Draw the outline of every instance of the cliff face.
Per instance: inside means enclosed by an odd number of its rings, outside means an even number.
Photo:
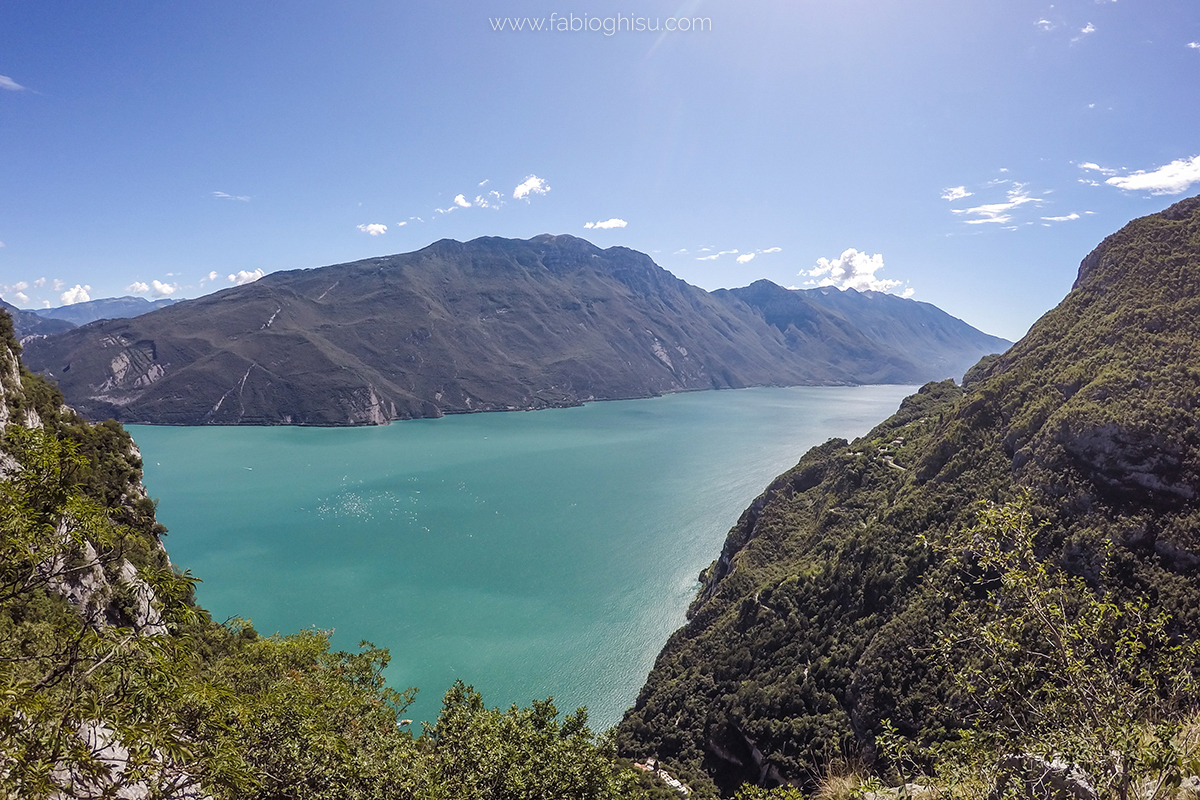
[[[898,413],[856,442],[832,441],[807,453],[795,468],[776,480],[737,522],[719,558],[705,573],[686,626],[673,634],[619,732],[620,745],[629,755],[656,755],[677,766],[701,791],[728,790],[745,780],[765,783],[812,780],[831,756],[869,753],[882,719],[890,719],[902,732],[928,740],[945,735],[946,721],[930,714],[948,698],[949,688],[922,655],[947,617],[946,568],[918,537],[937,538],[972,524],[979,500],[1003,502],[1030,491],[1036,517],[1048,523],[1047,557],[1093,582],[1108,574],[1113,598],[1143,596],[1172,615],[1182,632],[1200,633],[1200,424],[1200,197],[1123,227],[1084,259],[1073,291],[1004,355],[983,360],[958,387],[948,382],[928,385],[903,403]],[[1120,545],[1106,557],[1107,541]]]
[[[769,322],[751,295],[711,294],[675,278],[645,255],[619,246],[603,250],[571,236],[540,236],[526,241],[484,238],[465,243],[445,239],[417,252],[315,269],[271,274],[256,282],[129,319],[100,321],[63,335],[30,341],[25,356],[30,367],[55,379],[72,404],[90,417],[165,424],[265,424],[354,425],[455,413],[574,405],[590,400],[652,396],[681,390],[798,384],[916,383],[957,374],[961,364],[1008,345],[961,324],[949,346],[959,361],[945,360],[946,344],[933,335],[890,342],[862,331],[847,312],[810,303],[807,327]]]
[[[128,627],[142,635],[160,635],[166,632],[152,588],[136,574],[139,566],[162,567],[170,565],[158,535],[162,528],[154,521],[154,507],[141,482],[141,455],[131,438],[116,426],[91,426],[62,402],[62,395],[44,381],[22,369],[19,358],[20,349],[9,316],[0,309],[0,481],[12,480],[22,468],[13,454],[14,429],[45,429],[75,444],[90,462],[82,482],[91,499],[109,506],[114,518],[130,526],[141,539],[139,544],[120,553],[105,552],[102,544],[80,536],[67,517],[60,519],[48,541],[31,543],[49,554],[39,566],[37,581],[65,600],[87,625],[94,627],[117,625]]]

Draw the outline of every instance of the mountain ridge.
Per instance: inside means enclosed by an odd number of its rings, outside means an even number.
[[[322,267],[274,272],[255,282],[180,303],[132,319],[99,321],[56,338],[31,341],[25,355],[30,367],[57,380],[71,403],[89,416],[161,424],[381,424],[392,420],[485,410],[531,409],[700,389],[805,384],[912,383],[959,373],[982,355],[1008,343],[958,322],[959,361],[953,365],[940,355],[925,359],[932,338],[913,335],[906,351],[862,333],[836,308],[813,308],[821,329],[843,345],[833,350],[818,337],[769,325],[754,306],[732,293],[709,293],[682,281],[639,252],[622,247],[602,249],[576,236],[544,234],[525,241],[483,236],[465,243],[445,238],[415,252]]]
[[[126,318],[140,315],[179,302],[175,299],[165,298],[153,301],[141,297],[127,295],[125,296],[96,299],[32,312],[45,319],[54,319],[67,321],[77,326],[81,326],[99,319]]]
[[[702,798],[730,792],[741,783],[814,785],[833,759],[872,762],[886,719],[905,737],[926,743],[951,739],[967,714],[947,672],[929,660],[955,606],[949,589],[961,577],[935,546],[974,526],[980,502],[1007,503],[1026,497],[1032,517],[1042,524],[1038,554],[1068,574],[1080,577],[1116,604],[1144,599],[1173,619],[1172,635],[1197,638],[1200,628],[1200,429],[1195,414],[1200,386],[1200,237],[1200,196],[1127,224],[1084,258],[1073,290],[1006,353],[982,360],[962,381],[931,383],[903,402],[899,412],[856,441],[833,440],[812,450],[766,488],[732,528],[720,555],[704,573],[686,624],[672,635],[618,733],[621,751],[630,757],[658,757],[679,771]]]

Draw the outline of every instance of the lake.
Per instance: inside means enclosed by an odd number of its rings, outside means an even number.
[[[174,563],[202,578],[197,599],[219,620],[246,616],[263,635],[309,628],[334,629],[333,645],[352,650],[362,638],[391,649],[390,684],[422,690],[406,716],[432,721],[448,686],[459,678],[481,690],[488,706],[522,705],[552,695],[561,711],[587,705],[595,730],[614,725],[633,702],[661,646],[682,623],[700,572],[718,555],[727,532],[753,498],[811,447],[833,437],[854,438],[888,417],[915,386],[769,388],[685,393],[651,399],[594,403],[577,408],[457,416],[365,428],[128,427],[144,454],[146,485],[169,532],[165,541]]]

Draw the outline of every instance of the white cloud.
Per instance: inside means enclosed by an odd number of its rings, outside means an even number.
[[[42,308],[47,309],[51,308],[51,303],[48,301],[43,300],[42,303]]]
[[[673,253],[673,255],[686,254],[689,252],[686,248],[681,248]]]
[[[1042,220],[1050,222],[1062,222],[1080,219],[1082,217],[1077,213],[1073,212],[1064,216],[1042,217]]]
[[[813,278],[820,278],[816,285],[823,286],[835,286],[841,289],[852,288],[861,291],[870,290],[884,292],[901,285],[903,281],[878,278],[875,273],[884,267],[882,254],[869,255],[852,248],[845,250],[837,259],[820,258],[814,268],[806,273]]]
[[[482,187],[486,185],[490,182],[490,179],[484,179],[484,180],[478,183],[478,186]]]
[[[1107,179],[1107,184],[1123,189],[1137,191],[1147,191],[1153,195],[1179,194],[1195,183],[1200,182],[1200,155],[1187,159],[1179,159],[1150,172],[1137,171],[1124,176],[1114,176]]]
[[[260,268],[250,272],[243,270],[235,274],[228,275],[227,282],[232,283],[236,286],[239,286],[253,282],[263,277],[266,273]]]
[[[454,202],[457,207],[467,208],[471,207],[471,202],[466,199],[463,194],[459,193],[454,199]]]
[[[1003,224],[1010,221],[1012,217],[1009,212],[1022,205],[1029,203],[1042,203],[1042,200],[1030,196],[1025,192],[1024,184],[1015,184],[1007,191],[1007,202],[986,204],[966,209],[952,209],[952,213],[959,214],[972,215],[976,218],[964,220],[968,224],[997,223]]]
[[[61,279],[55,278],[52,283],[52,289],[55,291],[59,291],[64,288],[65,284]]]
[[[42,277],[34,281],[33,286],[38,289],[43,288],[46,284],[46,278]]]
[[[1043,18],[1038,20],[1035,24],[1040,30],[1047,31],[1053,30],[1055,26],[1052,22]]]
[[[966,190],[964,186],[960,186],[956,187],[949,187],[943,190],[942,199],[953,201],[965,198],[973,195],[973,193]]]
[[[901,297],[909,298],[916,292],[912,287],[908,287],[901,293]]]
[[[212,192],[212,196],[217,199],[228,199],[246,202],[250,201],[250,196],[239,196],[231,195],[227,193],[219,191]]]
[[[90,285],[82,285],[76,284],[73,288],[69,289],[61,294],[60,300],[63,305],[71,305],[83,302],[87,302],[91,299],[89,293],[91,289]]]
[[[10,287],[13,291],[21,292],[30,287],[26,281],[20,281]]]
[[[585,222],[584,229],[603,229],[622,228],[626,227],[628,223],[624,220],[616,218],[612,218],[605,221],[591,222]]]
[[[0,75],[0,89],[3,89],[11,91],[21,91],[27,88],[19,84],[7,76]]]
[[[1081,35],[1086,35],[1095,32],[1096,30],[1095,26],[1090,22],[1085,25],[1085,27],[1080,30]]]
[[[755,253],[746,253],[737,257],[736,261],[743,264],[747,263],[755,258]]]
[[[206,279],[210,281],[216,281],[219,276],[216,271],[210,271]]]
[[[1187,45],[1188,48],[1195,49],[1200,49],[1200,42],[1189,42]]]
[[[135,281],[126,287],[125,291],[130,293],[139,294],[148,292],[150,289],[149,285],[143,282]]]
[[[768,254],[780,252],[783,250],[779,247],[772,247],[759,251],[763,254]]]
[[[513,194],[513,199],[522,199],[531,194],[544,194],[550,191],[550,187],[546,184],[544,180],[534,175],[530,175],[527,179],[515,188]]]
[[[720,251],[714,254],[702,257],[696,259],[704,261],[709,260],[715,260],[724,255],[731,254],[736,254],[739,252],[736,248],[731,250],[726,250]],[[707,250],[711,250],[711,248],[702,248],[702,252]]]
[[[397,227],[402,227],[408,224],[407,221],[400,221],[395,223]]]
[[[1076,164],[1078,167],[1086,170],[1097,171],[1105,175],[1115,175],[1117,170],[1108,168],[1104,168],[1093,162],[1084,162]]]
[[[157,280],[152,280],[150,290],[153,296],[161,298],[165,298],[178,291],[178,285],[168,284],[163,283]]]
[[[477,195],[475,199],[475,205],[482,208],[488,208],[497,209],[504,205],[501,194],[498,191],[492,190],[485,195]]]
[[[27,295],[20,291],[17,291],[10,296],[19,303],[26,303],[30,300]]]
[[[357,227],[359,230],[372,236],[377,236],[386,233],[388,227],[384,224],[376,223],[371,223],[367,224],[359,224]]]

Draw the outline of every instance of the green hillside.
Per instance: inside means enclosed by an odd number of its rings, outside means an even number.
[[[1003,356],[987,358],[969,373],[962,388],[948,382],[927,385],[892,417],[856,442],[832,441],[811,451],[760,496],[731,530],[722,554],[705,573],[686,625],[672,636],[618,733],[620,748],[628,755],[660,757],[705,792],[730,791],[741,782],[814,784],[832,760],[877,763],[877,737],[889,719],[901,735],[926,743],[946,739],[961,721],[965,699],[932,655],[959,604],[960,562],[938,546],[975,525],[980,501],[1007,504],[1028,495],[1030,518],[1045,525],[1036,539],[1037,553],[1121,608],[1140,597],[1171,615],[1174,633],[1200,632],[1200,427],[1200,197],[1130,223],[1084,259],[1073,291]]]

